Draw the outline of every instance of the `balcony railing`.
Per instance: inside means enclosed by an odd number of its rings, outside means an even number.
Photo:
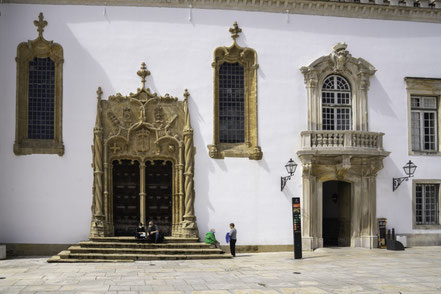
[[[357,131],[301,131],[302,143],[302,150],[315,149],[365,149],[383,151],[383,137],[384,133]]]

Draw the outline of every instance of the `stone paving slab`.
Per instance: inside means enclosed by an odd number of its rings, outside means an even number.
[[[0,260],[0,293],[101,293],[120,294],[124,293],[173,294],[321,294],[325,293],[340,294],[364,293],[369,294],[399,294],[430,294],[441,293],[441,247],[416,247],[397,252],[378,249],[371,250],[356,248],[333,248],[319,249],[313,252],[303,252],[304,258],[300,260],[293,260],[293,252],[248,254],[238,254],[236,258],[225,260],[209,260],[139,261],[132,263],[80,263],[75,264],[65,263],[51,264],[46,262],[46,258],[25,258]]]

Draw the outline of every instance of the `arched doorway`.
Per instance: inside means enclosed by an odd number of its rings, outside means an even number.
[[[322,231],[323,245],[324,247],[335,246],[350,246],[351,244],[351,184],[343,181],[328,181],[323,183],[322,220]]]

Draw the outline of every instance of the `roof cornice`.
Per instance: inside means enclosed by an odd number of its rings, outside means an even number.
[[[371,0],[360,0],[361,3],[349,2],[336,2],[328,0],[316,1],[318,0],[107,0],[104,5],[103,0],[3,0],[3,3],[32,4],[69,5],[123,6],[185,8],[237,10],[295,14],[328,16],[373,19],[411,21],[420,22],[441,23],[441,0],[405,0],[405,5],[403,1],[396,0],[374,0],[375,2],[368,2]]]

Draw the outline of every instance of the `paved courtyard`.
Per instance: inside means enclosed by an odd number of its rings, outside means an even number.
[[[441,293],[441,247],[414,247],[402,251],[372,250],[353,248],[341,248],[319,249],[314,252],[304,252],[304,260],[294,260],[292,252],[275,253],[239,254],[236,258],[229,260],[149,261],[127,263],[47,264],[45,258],[25,258],[5,260],[0,261],[0,293],[150,293],[173,294],[185,293],[202,294],[254,294],[359,293]]]

